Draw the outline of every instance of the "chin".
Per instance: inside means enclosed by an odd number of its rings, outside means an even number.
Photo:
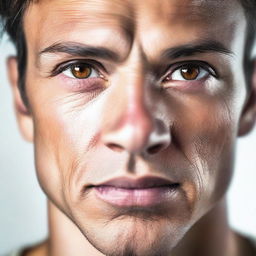
[[[184,221],[173,220],[162,216],[154,216],[139,210],[130,209],[130,210],[111,220],[99,222],[89,223],[85,221],[80,225],[80,229],[89,242],[97,249],[105,255],[110,256],[164,256],[169,255],[172,250],[183,237],[190,225],[184,225]]]
[[[91,190],[81,197],[77,197],[70,205],[72,220],[76,224],[87,239],[97,250],[108,256],[162,256],[169,255],[193,224],[194,216],[194,210],[180,186],[174,193],[169,193],[166,201],[159,201],[159,203],[150,205],[139,204],[131,206],[111,204],[96,197],[96,194]]]

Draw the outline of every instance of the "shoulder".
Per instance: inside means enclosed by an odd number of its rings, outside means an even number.
[[[256,238],[251,237],[247,237],[240,234],[237,234],[237,238],[239,250],[239,255],[252,256],[256,256]]]
[[[254,255],[256,256],[256,238],[249,238],[249,240],[253,248]]]
[[[3,256],[22,256],[23,252],[23,250],[17,250],[10,252],[11,253],[4,255],[0,255]]]
[[[14,251],[12,253],[5,255],[0,255],[1,256],[47,256],[48,254],[48,245],[47,240],[35,245],[28,247],[23,247],[22,249]]]

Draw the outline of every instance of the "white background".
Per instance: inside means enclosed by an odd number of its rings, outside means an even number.
[[[46,208],[46,200],[38,185],[35,174],[33,160],[33,146],[23,141],[18,131],[13,110],[11,92],[7,80],[5,64],[7,56],[14,53],[13,47],[4,36],[0,44],[0,255],[5,252],[26,244],[30,244],[41,240],[46,237],[47,233]],[[256,140],[256,129],[248,136],[239,140],[238,143],[235,175],[228,196],[230,222],[233,228],[251,236],[256,237]]]

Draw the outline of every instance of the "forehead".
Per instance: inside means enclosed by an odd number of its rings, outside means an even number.
[[[64,14],[66,18],[71,20],[75,17],[80,18],[89,18],[96,22],[100,19],[104,20],[123,18],[137,18],[146,13],[152,18],[160,19],[167,18],[167,19],[176,17],[181,14],[186,15],[182,18],[209,18],[217,15],[220,19],[223,15],[234,11],[239,6],[241,6],[238,0],[160,0],[149,0],[145,1],[127,0],[39,0],[32,3],[34,9],[41,12],[45,11],[57,14],[59,13]],[[160,13],[164,16],[159,16]]]
[[[26,37],[34,38],[34,47],[38,48],[47,46],[47,44],[70,39],[80,42],[91,42],[95,45],[100,44],[107,44],[111,47],[121,48],[128,45],[129,41],[137,36],[147,38],[146,42],[141,43],[146,45],[151,44],[151,40],[171,40],[175,43],[179,43],[180,40],[196,40],[197,37],[206,38],[210,35],[213,37],[222,37],[223,40],[230,41],[234,35],[234,29],[241,23],[241,19],[245,23],[244,15],[242,7],[238,0],[149,0],[145,1],[131,0],[40,0],[32,3],[25,14],[24,24]],[[162,33],[164,29],[166,33]]]
[[[39,12],[44,15],[63,15],[67,22],[72,22],[76,19],[82,20],[86,19],[91,22],[108,21],[106,22],[113,21],[126,22],[130,20],[135,23],[135,19],[139,19],[146,14],[152,19],[157,20],[165,20],[171,22],[176,21],[173,19],[199,20],[197,19],[211,20],[212,17],[223,19],[228,19],[230,14],[234,14],[238,7],[242,8],[238,0],[160,0],[149,0],[145,1],[127,0],[39,0],[31,4],[35,12]]]

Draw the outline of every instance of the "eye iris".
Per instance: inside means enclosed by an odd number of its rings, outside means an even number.
[[[183,78],[187,80],[193,80],[197,78],[200,72],[199,68],[195,66],[191,66],[189,67],[190,66],[181,68],[181,71],[180,71]]]
[[[79,79],[84,79],[89,77],[92,71],[92,70],[89,66],[83,65],[76,65],[72,67],[71,71],[74,76],[75,77]]]

